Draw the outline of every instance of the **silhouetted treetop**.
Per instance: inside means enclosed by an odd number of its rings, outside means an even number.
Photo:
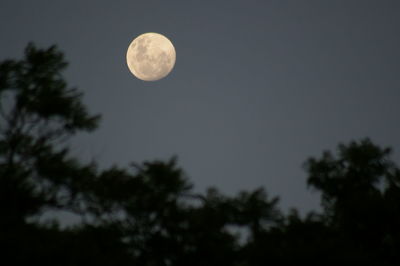
[[[8,60],[0,64],[0,89],[1,97],[7,97],[7,100],[2,100],[1,105],[2,117],[9,129],[16,129],[16,126],[23,133],[41,133],[41,136],[46,137],[50,136],[55,137],[56,134],[73,133],[77,130],[92,130],[96,128],[99,117],[98,115],[90,115],[81,101],[82,94],[76,88],[69,88],[61,73],[66,68],[67,64],[62,53],[54,46],[47,49],[38,49],[33,44],[29,44],[25,51],[25,56],[21,61]],[[41,132],[40,129],[48,133]]]
[[[385,259],[392,261],[400,259],[394,250],[400,250],[400,194],[399,169],[390,157],[391,153],[391,148],[382,148],[372,143],[368,138],[357,142],[353,141],[347,145],[339,144],[336,156],[329,152],[324,152],[321,159],[309,159],[305,165],[309,174],[308,184],[322,192],[322,203],[325,210],[325,217],[329,226],[337,232],[337,236],[342,238],[342,242],[346,243],[347,248],[364,259],[368,258],[366,263],[381,263]]]
[[[69,88],[61,73],[67,66],[62,53],[54,46],[47,49],[38,49],[33,44],[29,44],[26,49],[24,58],[20,60],[7,60],[0,63],[0,191],[0,211],[13,223],[21,222],[29,216],[39,213],[45,208],[58,208],[64,206],[70,201],[70,197],[64,194],[79,180],[78,176],[87,176],[87,166],[83,166],[76,160],[68,157],[68,147],[60,144],[70,136],[81,130],[89,131],[95,129],[99,119],[99,115],[90,115],[81,100],[82,95],[77,89]]]

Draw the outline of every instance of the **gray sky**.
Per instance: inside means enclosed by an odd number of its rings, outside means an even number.
[[[71,65],[65,75],[69,83],[85,92],[85,101],[91,110],[103,114],[100,130],[93,134],[76,138],[74,153],[83,158],[95,158],[105,167],[115,163],[125,166],[130,162],[157,159],[166,159],[175,154],[198,191],[203,191],[206,187],[215,186],[227,193],[264,186],[271,195],[280,195],[282,208],[296,207],[304,211],[316,209],[320,198],[306,189],[306,176],[301,166],[308,157],[321,154],[322,150],[334,148],[339,143],[369,136],[377,144],[394,146],[396,160],[400,162],[400,72],[400,1],[334,0],[253,1],[249,0],[205,1],[165,1],[107,1],[1,0],[0,5],[0,30],[1,42],[0,59],[21,57],[26,44],[31,41],[43,48],[57,43]],[[125,63],[126,49],[134,37],[145,32],[156,32],[166,35],[175,45],[177,56],[175,68],[168,77],[156,82],[143,82],[132,76]]]

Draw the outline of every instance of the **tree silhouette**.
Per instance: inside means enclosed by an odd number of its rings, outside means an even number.
[[[63,194],[62,190],[76,173],[74,171],[81,171],[79,164],[67,158],[68,148],[55,144],[65,140],[72,135],[81,130],[92,130],[97,126],[98,116],[90,116],[80,100],[81,94],[75,89],[68,88],[60,73],[66,66],[63,56],[54,46],[46,50],[39,50],[31,43],[25,50],[25,57],[22,61],[7,60],[0,65],[1,129],[0,149],[1,193],[1,211],[7,219],[1,219],[11,225],[23,223],[27,217],[39,213],[45,208],[52,208],[65,207],[67,203]]]
[[[47,49],[39,49],[29,43],[22,61],[6,60],[0,64],[0,263],[16,265],[36,264],[43,265],[100,265],[187,266],[214,265],[241,266],[306,264],[311,265],[334,265],[350,263],[368,265],[400,265],[400,170],[390,158],[391,149],[378,147],[368,139],[339,145],[336,153],[324,152],[321,158],[309,158],[303,166],[308,173],[308,185],[321,193],[323,213],[310,213],[302,218],[295,209],[285,215],[277,208],[278,198],[269,196],[263,188],[241,192],[232,196],[224,195],[215,188],[210,188],[204,193],[196,192],[175,158],[165,161],[149,161],[126,168],[116,166],[100,171],[95,163],[84,164],[69,154],[68,139],[81,131],[91,131],[97,127],[99,116],[90,114],[81,101],[82,94],[76,88],[69,88],[61,74],[67,65],[61,52],[54,46]],[[72,211],[82,219],[77,224],[62,228],[58,223],[43,223],[39,218],[49,210]]]
[[[83,166],[68,156],[68,147],[62,144],[70,137],[81,130],[90,131],[96,128],[99,117],[90,115],[81,101],[81,94],[76,89],[68,87],[61,74],[67,65],[63,58],[63,54],[54,46],[47,49],[37,49],[33,44],[29,44],[26,49],[24,58],[20,61],[12,60],[3,61],[0,65],[0,210],[2,217],[0,221],[0,227],[2,239],[2,249],[11,259],[23,262],[33,257],[35,248],[33,235],[40,229],[27,221],[30,217],[36,216],[49,209],[74,209],[74,187],[89,175],[90,166]]]
[[[381,148],[373,144],[368,138],[359,142],[352,142],[347,146],[342,144],[338,145],[338,152],[337,156],[325,151],[321,159],[309,159],[305,165],[305,167],[309,173],[308,184],[322,192],[322,202],[325,212],[324,217],[327,225],[337,233],[337,237],[343,238],[344,245],[355,254],[359,254],[360,260],[364,259],[366,264],[372,263],[381,265],[385,261],[394,262],[399,260],[399,254],[394,250],[400,250],[400,226],[400,172],[394,162],[390,160],[391,148]]]

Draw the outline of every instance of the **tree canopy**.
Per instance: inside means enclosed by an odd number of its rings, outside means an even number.
[[[225,265],[229,266],[290,265],[306,263],[310,265],[335,265],[347,263],[370,265],[400,265],[400,170],[391,159],[391,149],[378,147],[369,138],[340,145],[335,152],[324,151],[320,158],[310,158],[304,164],[309,187],[321,193],[322,213],[312,212],[302,218],[295,209],[286,214],[278,208],[279,197],[272,197],[261,187],[252,191],[242,191],[232,196],[224,195],[216,188],[210,188],[204,193],[197,193],[174,157],[166,161],[150,161],[125,167],[115,166],[101,171],[95,162],[84,163],[70,155],[68,139],[78,133],[96,129],[101,116],[91,114],[82,102],[82,92],[69,86],[61,74],[68,64],[56,46],[42,50],[29,43],[22,60],[6,60],[0,63],[0,249],[2,262],[14,265],[36,264],[41,265],[119,265],[168,266]],[[63,228],[57,222],[45,223],[39,218],[51,210],[69,211],[80,217],[79,223]]]

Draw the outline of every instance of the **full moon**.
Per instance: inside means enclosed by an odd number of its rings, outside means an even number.
[[[145,33],[140,35],[133,40],[129,46],[127,51],[126,58],[128,67],[132,74],[138,78],[145,81],[155,81],[163,78],[169,74],[175,65],[176,57],[175,48],[169,39],[162,35],[157,33]]]

